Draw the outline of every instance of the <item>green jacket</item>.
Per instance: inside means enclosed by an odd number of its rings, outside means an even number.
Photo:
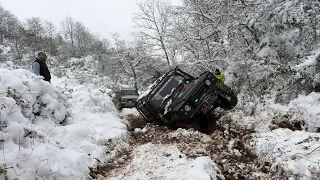
[[[222,73],[218,74],[220,75],[216,75],[217,79],[218,79],[222,82],[224,83],[225,81],[225,75]]]

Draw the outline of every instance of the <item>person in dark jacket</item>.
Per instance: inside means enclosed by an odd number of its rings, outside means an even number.
[[[32,67],[34,74],[39,75],[44,77],[44,80],[49,82],[50,84],[51,82],[51,75],[49,70],[46,64],[46,60],[47,58],[46,54],[42,51],[41,51],[39,52],[38,52],[36,60],[33,62]]]

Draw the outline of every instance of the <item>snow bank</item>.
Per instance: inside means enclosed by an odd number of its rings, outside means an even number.
[[[320,146],[319,142],[320,136],[319,132],[320,130],[320,93],[315,93],[313,92],[306,96],[304,95],[299,95],[299,97],[293,100],[287,105],[275,104],[271,101],[267,102],[269,107],[264,109],[258,116],[253,119],[258,120],[260,118],[261,122],[256,124],[256,129],[258,132],[254,134],[254,140],[252,144],[257,154],[265,160],[272,163],[274,168],[278,166],[282,167],[285,171],[286,175],[294,177],[295,176],[303,177],[303,179],[311,179],[312,172],[316,172],[320,170],[319,166],[320,158]],[[283,120],[287,122],[294,120],[302,122],[304,130],[298,131],[293,131],[289,129],[285,129],[279,128],[272,131],[268,131],[266,130],[269,126],[272,119],[279,118],[282,117],[288,117]]]
[[[48,83],[44,81],[39,77],[28,71],[20,69],[16,70],[0,69],[0,121],[1,125],[0,144],[0,148],[2,152],[0,156],[0,168],[2,172],[2,177],[23,179],[29,180],[40,179],[83,179],[87,177],[89,172],[88,166],[92,166],[96,163],[97,159],[105,159],[105,153],[108,149],[104,146],[104,142],[112,138],[124,138],[126,131],[126,127],[121,121],[117,115],[109,94],[95,90],[89,92],[80,92],[81,88],[74,88],[69,94],[64,90],[58,90]]]
[[[284,115],[289,115],[293,117],[290,119],[297,119],[302,122],[303,122],[305,130],[311,132],[319,132],[320,130],[320,93],[317,93],[313,92],[306,96],[307,95],[300,95],[295,99],[291,101],[288,105],[275,104],[271,103],[269,105],[271,109],[269,109],[269,111],[271,110],[275,111]]]
[[[258,132],[265,132],[270,131],[270,126],[272,122],[280,118],[289,122],[296,121],[301,122],[302,129],[311,132],[320,132],[320,93],[313,92],[307,95],[300,95],[295,99],[291,101],[288,105],[274,103],[275,100],[273,99],[266,100],[264,103],[260,103],[256,105],[254,114],[250,116],[250,111],[245,108],[241,107],[241,111],[229,113],[227,117],[223,117],[220,121],[226,118],[230,120],[234,125],[243,127],[245,129],[254,129]],[[246,104],[250,107],[250,102]],[[254,104],[251,105],[254,107]]]
[[[320,143],[319,145],[320,134],[316,133],[311,133],[303,131],[292,131],[288,129],[276,129],[276,130],[269,132],[254,135],[256,139],[255,143],[256,149],[256,153],[267,161],[272,163],[274,168],[276,165],[283,167],[287,175],[301,175],[307,179],[310,179],[311,172],[319,171],[320,153]]]

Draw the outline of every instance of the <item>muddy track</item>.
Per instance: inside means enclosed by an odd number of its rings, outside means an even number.
[[[183,153],[190,158],[194,158],[202,156],[210,156],[213,161],[217,163],[223,175],[227,180],[242,179],[248,180],[251,179],[288,179],[284,174],[282,169],[278,167],[271,167],[269,163],[262,161],[259,157],[254,154],[250,148],[251,139],[252,130],[223,127],[218,122],[216,131],[209,135],[190,129],[179,129],[175,130],[169,129],[167,127],[154,124],[147,124],[148,130],[145,132],[135,132],[134,129],[138,127],[144,127],[146,124],[142,117],[136,116],[129,116],[129,122],[133,122],[129,128],[128,144],[130,145],[125,148],[120,148],[109,163],[103,164],[95,168],[90,169],[92,178],[97,179],[102,176],[105,177],[124,167],[130,162],[131,156],[131,152],[133,148],[147,143],[160,144],[174,144]],[[112,144],[107,145],[112,147]]]

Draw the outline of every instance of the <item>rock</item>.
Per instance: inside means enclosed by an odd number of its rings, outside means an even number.
[[[209,136],[206,135],[204,136],[200,139],[201,144],[202,143],[203,143],[207,144],[211,142],[212,140],[213,139]]]

